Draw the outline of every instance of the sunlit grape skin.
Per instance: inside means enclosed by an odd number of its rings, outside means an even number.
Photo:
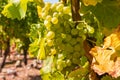
[[[50,21],[46,20],[45,19],[44,24],[48,30],[49,28],[50,30],[51,25]]]
[[[56,54],[56,49],[51,49],[51,54],[54,55]]]
[[[53,17],[51,21],[53,24],[57,24],[58,22],[58,18],[57,17]]]
[[[53,44],[53,40],[49,40],[48,38],[47,43],[47,45],[51,47],[52,45],[53,47],[54,42]]]
[[[64,15],[65,14],[69,14],[71,12],[71,8],[69,7],[64,7],[63,10]]]
[[[91,27],[90,26],[89,33],[93,34],[94,33],[94,29],[95,28]]]
[[[58,4],[52,4],[50,8],[53,10],[55,10],[57,5]]]
[[[71,62],[69,58],[67,61],[66,59],[66,64],[69,66],[71,66]]]
[[[58,17],[59,16],[58,12],[54,12],[53,15],[53,17]]]
[[[41,18],[45,19],[48,13],[46,12],[42,13],[41,14]]]
[[[55,37],[55,33],[53,31],[49,31],[46,36],[48,40],[49,39],[53,39]]]
[[[50,21],[51,21],[52,17],[49,15],[47,15],[45,20]]]
[[[44,9],[45,8],[47,10],[49,10],[51,6],[51,3],[47,2],[46,1]]]
[[[63,10],[64,5],[63,4],[59,4],[56,8],[57,11],[60,12]]]

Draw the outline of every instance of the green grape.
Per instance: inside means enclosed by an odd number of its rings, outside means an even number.
[[[86,25],[82,22],[78,24],[76,28],[79,30],[83,30],[83,29],[85,26]]]
[[[76,44],[74,47],[75,52],[76,51],[80,51],[80,46],[81,48],[80,44]]]
[[[61,65],[57,65],[57,69],[60,71],[64,70],[63,69],[63,66]]]
[[[50,9],[51,5],[51,3],[47,2],[45,4],[45,10],[49,11],[48,10]]]
[[[55,30],[56,37],[55,35],[55,39],[59,38],[60,39],[61,38],[61,34],[60,33],[56,33],[59,31],[56,32]]]
[[[76,38],[72,38],[70,41],[71,46],[72,45],[75,45],[77,43]]]
[[[47,21],[51,21],[52,17],[49,15],[47,15],[46,18]]]
[[[53,39],[55,37],[55,33],[53,31],[49,31],[46,36],[47,39]]]
[[[94,28],[88,25],[86,27],[89,33],[92,34],[94,33]]]
[[[49,11],[45,9],[47,8],[43,7],[45,8],[42,8],[42,12],[44,12]]]
[[[67,66],[66,62],[63,60],[61,66],[62,64],[63,68]]]
[[[68,6],[63,8],[63,12],[64,14],[68,14],[71,13],[71,8]]]
[[[49,11],[51,6],[51,3],[47,2],[46,1],[44,8],[43,7],[42,12],[47,11]]]
[[[53,47],[54,41],[53,40],[49,40],[48,38],[47,43],[47,45],[51,47],[52,45]]]
[[[70,59],[67,59],[66,62],[67,66],[71,66],[71,63]]]
[[[44,11],[46,12],[42,12],[41,15],[42,19],[45,19],[48,13],[49,12]]]
[[[71,32],[72,35],[77,35],[78,33],[78,29],[72,29]]]
[[[58,60],[61,60],[65,58],[63,54],[58,54]]]
[[[80,30],[78,34],[79,38],[80,37],[83,35],[85,35],[83,31],[84,30]]]
[[[72,38],[72,36],[68,34],[67,33],[65,40],[66,42],[70,42],[70,41]]]
[[[61,12],[58,13],[60,17],[63,17],[63,13]]]
[[[17,6],[19,3],[20,5],[20,0],[11,0],[12,3]]]
[[[63,60],[61,59],[57,59],[57,65],[61,65]]]
[[[82,39],[85,40],[86,39],[86,35],[82,35]]]
[[[71,17],[68,21],[71,22],[73,21]]]
[[[57,59],[57,63],[56,61],[57,65],[57,69],[61,71],[62,69],[63,71],[63,65],[62,67],[63,60],[61,59]]]
[[[53,24],[57,24],[58,22],[58,18],[57,17],[53,17],[51,21]]]
[[[69,25],[72,27],[70,28],[75,28],[76,26],[73,21],[71,22],[69,22]]]
[[[52,50],[51,48],[51,54],[54,55],[55,55],[57,51],[56,50],[54,47]]]
[[[74,52],[73,51],[73,47],[69,44],[66,44],[65,47],[65,51],[69,52],[70,53]]]
[[[57,11],[60,12],[63,10],[64,5],[63,4],[59,4],[56,8]]]
[[[81,42],[82,38],[81,40],[81,37],[77,37],[76,40],[77,42]]]
[[[56,31],[58,34],[59,32],[59,34],[64,32],[63,29],[64,28],[60,26],[58,29],[58,31]]]
[[[72,55],[72,53],[67,53],[66,56],[67,54],[66,58],[68,59],[72,59],[74,57],[70,55]]]
[[[55,10],[57,6],[57,3],[53,4],[52,4],[50,8],[53,10]]]
[[[94,33],[94,28],[92,27],[91,26],[89,30],[88,28],[89,33],[92,34]]]
[[[68,19],[72,16],[65,14],[62,16],[64,20],[70,20]]]
[[[81,54],[80,52],[76,51],[73,53],[73,57],[76,58],[80,58]]]
[[[61,34],[61,38],[65,39],[66,38],[66,34],[62,33]]]
[[[57,35],[56,31],[59,30],[61,26],[59,25],[61,24],[55,24],[51,27],[52,29],[53,30],[54,30]]]
[[[71,34],[71,29],[69,24],[67,25],[65,25],[65,32],[69,34],[70,32]]]
[[[51,24],[51,22],[47,20],[46,21],[45,19],[44,24],[48,30],[50,30]]]
[[[83,33],[87,34],[86,33],[89,31],[87,29],[83,29]]]
[[[59,49],[61,50],[65,50],[65,44],[61,43],[60,45],[59,43]]]
[[[62,38],[58,37],[59,38],[56,38],[55,42],[57,42],[55,43],[59,45],[62,44]]]
[[[53,15],[53,17],[58,17],[60,15],[56,12],[54,12]]]
[[[79,66],[80,62],[79,58],[74,58],[73,56],[72,61],[72,63],[77,64],[78,64]]]

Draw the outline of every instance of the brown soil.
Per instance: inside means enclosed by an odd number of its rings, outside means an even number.
[[[19,58],[20,61],[21,59],[22,63],[21,62],[22,66],[20,67],[15,67],[15,64],[18,59],[17,57],[16,59],[14,58],[11,62],[8,58],[6,61],[6,65],[5,66],[0,73],[0,80],[41,80],[40,73],[40,69],[33,67],[29,66],[33,63],[34,59],[30,59],[29,57],[28,61],[28,65],[25,66],[22,60],[23,58],[22,54]],[[2,58],[3,57],[0,57],[0,63]]]

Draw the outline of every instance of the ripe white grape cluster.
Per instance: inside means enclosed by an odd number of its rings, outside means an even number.
[[[82,42],[81,44],[82,40],[82,39],[80,35],[79,36],[80,32],[79,29],[75,28],[75,24],[72,20],[71,11],[71,7],[69,6],[64,6],[64,4],[59,2],[59,3],[52,4],[47,2],[43,8],[42,8],[39,6],[37,6],[39,18],[42,20],[46,29],[46,33],[47,32],[45,37],[46,41],[45,40],[46,47],[45,45],[46,54],[49,55],[54,55],[57,59],[55,65],[56,63],[56,69],[61,71],[62,70],[66,67],[71,66],[71,64],[75,64],[79,65],[80,63],[80,58],[83,54],[84,53],[83,51]]]

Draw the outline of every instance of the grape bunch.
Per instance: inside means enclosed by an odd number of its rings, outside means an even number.
[[[39,17],[42,22],[43,20],[44,25],[46,29],[45,42],[45,47],[46,55],[49,56],[54,56],[56,60],[55,59],[54,65],[55,63],[55,70],[63,71],[65,68],[70,67],[74,65],[80,65],[80,59],[83,54],[84,56],[84,52],[83,45],[82,43],[85,38],[85,36],[84,34],[88,32],[90,33],[94,33],[94,28],[93,28],[89,26],[83,22],[81,23],[76,27],[74,22],[72,21],[71,6],[66,6],[62,3],[61,2],[53,4],[47,2],[47,3],[44,4],[44,7],[38,6],[37,7]]]

